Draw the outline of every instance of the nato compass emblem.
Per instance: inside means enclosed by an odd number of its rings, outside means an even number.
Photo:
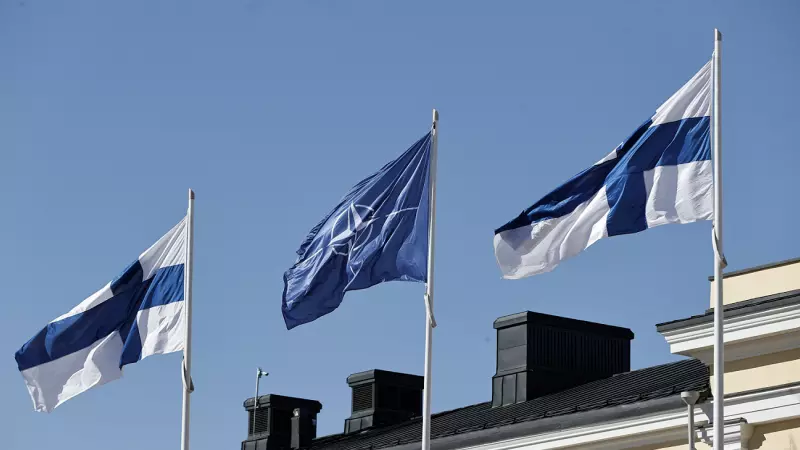
[[[378,219],[374,217],[375,210],[368,206],[351,203],[351,205],[339,214],[334,221],[331,228],[331,237],[329,243],[334,254],[345,256],[349,255],[350,252],[359,250],[365,243],[369,241],[372,233],[373,223]]]
[[[404,208],[399,210],[395,210],[384,216],[377,216],[374,208],[364,205],[352,203],[334,219],[330,231],[330,239],[328,243],[332,253],[339,256],[350,257],[353,252],[357,252],[365,245],[375,239],[375,228],[378,228],[377,232],[386,227],[386,223],[403,213],[417,211],[417,207]],[[350,261],[348,267],[352,275],[356,274],[360,262]]]

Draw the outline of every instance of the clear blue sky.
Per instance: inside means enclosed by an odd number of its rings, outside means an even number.
[[[194,341],[193,450],[237,448],[247,432],[242,400],[252,395],[256,365],[270,371],[261,391],[321,400],[320,435],[342,431],[350,402],[347,374],[375,368],[422,374],[425,320],[421,284],[391,283],[348,295],[339,310],[313,323],[286,332],[280,312],[282,277],[303,237],[351,185],[399,154],[427,131],[433,106],[441,111],[437,245],[437,320],[434,350],[433,411],[489,400],[495,355],[494,318],[528,309],[632,328],[632,366],[638,368],[674,360],[654,324],[703,312],[708,306],[708,275],[713,271],[709,223],[661,227],[640,234],[603,240],[552,273],[516,281],[502,280],[492,253],[493,231],[561,182],[607,154],[710,58],[715,25],[724,32],[724,144],[726,252],[733,270],[799,255],[797,190],[800,53],[800,2],[779,2],[528,2],[443,1],[357,2],[231,0],[221,1],[80,1],[0,0],[0,196],[3,214],[0,224],[0,297],[5,308],[0,320],[0,445],[3,449],[62,448],[68,450],[178,448],[181,387],[178,354],[154,357],[126,368],[125,378],[76,397],[49,415],[35,413],[12,354],[44,324],[65,312],[106,283],[182,217],[188,187],[197,190]]]

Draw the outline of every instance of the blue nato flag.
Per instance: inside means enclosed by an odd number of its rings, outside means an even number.
[[[339,202],[310,232],[299,248],[297,261],[284,275],[284,291],[282,301],[282,312],[288,329],[310,322],[335,310],[342,302],[345,292],[367,288],[382,282],[395,280],[427,282],[428,223],[429,217],[429,171],[432,135],[428,133],[396,159],[354,186]]]

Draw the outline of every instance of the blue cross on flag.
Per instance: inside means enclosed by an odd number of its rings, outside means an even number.
[[[184,218],[123,271],[119,276],[65,314],[50,322],[16,352],[15,358],[30,393],[36,411],[49,412],[69,399],[92,388],[120,378],[123,366],[134,363],[150,355],[176,352],[184,349],[185,341],[184,292],[184,269],[187,258],[187,218]]]
[[[285,286],[282,301],[283,316],[288,330],[314,320],[331,312],[339,306],[346,291],[364,289],[383,282],[395,280],[427,282],[428,220],[428,181],[432,135],[428,133],[399,157],[353,187],[324,219],[312,229],[298,250],[298,260],[284,275]]]
[[[713,186],[710,141],[711,91],[711,65],[710,61],[669,99],[627,139],[608,155],[555,189],[495,232],[494,244],[496,257],[505,278],[516,279],[551,271],[562,261],[576,255],[602,238],[640,232],[653,227],[673,223],[687,223],[711,219],[713,214]]]

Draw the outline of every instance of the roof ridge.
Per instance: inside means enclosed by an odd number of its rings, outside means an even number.
[[[646,367],[616,374],[613,375],[614,377],[648,370],[662,368],[666,366],[677,365],[681,363],[690,363],[694,364],[698,362],[702,363],[701,361],[695,358],[687,357],[689,358],[684,358],[674,361]]]
[[[435,417],[445,414],[453,413],[458,411],[483,405],[487,405],[491,404],[491,399],[490,401],[486,401],[473,404],[449,410],[442,411],[432,414],[432,418]]]

